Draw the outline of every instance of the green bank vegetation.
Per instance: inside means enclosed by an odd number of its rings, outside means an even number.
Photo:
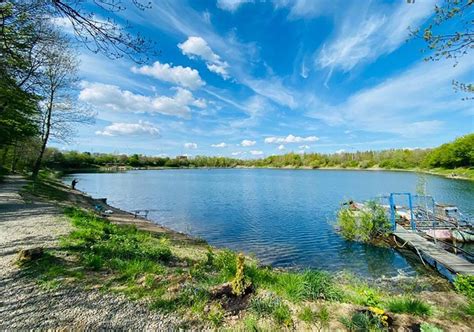
[[[367,201],[361,209],[356,209],[350,204],[345,205],[339,210],[337,218],[337,226],[342,236],[346,239],[352,241],[371,242],[385,236],[391,232],[391,226],[386,213],[382,206],[373,201]]]
[[[474,179],[474,170],[472,166],[474,162],[474,134],[469,134],[434,149],[394,149],[390,150],[357,152],[351,153],[347,152],[334,154],[308,153],[304,154],[290,153],[283,155],[276,155],[261,159],[246,160],[222,157],[197,156],[193,158],[181,157],[172,158],[166,157],[153,157],[135,154],[130,156],[99,153],[79,152],[73,151],[63,152],[53,148],[46,149],[43,156],[42,168],[61,171],[98,170],[102,168],[108,168],[112,169],[117,167],[134,168],[165,167],[173,168],[218,167],[226,168],[235,167],[264,167],[287,168],[328,168],[416,170],[429,172],[442,175]],[[3,155],[1,162],[5,167],[26,172],[31,171],[34,160],[31,154],[31,145],[22,153],[18,150],[0,150],[0,155]]]
[[[72,207],[64,212],[73,225],[73,231],[61,239],[59,248],[46,250],[41,258],[21,263],[22,271],[46,289],[75,285],[97,288],[107,292],[124,294],[133,300],[143,301],[152,309],[164,314],[178,316],[182,328],[200,327],[227,328],[242,330],[313,329],[345,328],[352,330],[362,323],[386,331],[396,320],[394,298],[408,298],[433,285],[422,279],[404,281],[404,290],[369,283],[347,273],[332,275],[326,272],[313,270],[297,271],[282,271],[259,265],[255,259],[237,254],[229,250],[212,248],[202,241],[177,239],[172,233],[157,233],[140,230],[133,226],[115,224],[88,211]],[[433,318],[447,326],[453,321],[457,324],[467,323],[472,317],[472,308],[464,296],[457,297],[459,304],[453,312],[445,313],[442,309],[442,304],[420,298],[418,305],[399,305],[399,311],[408,314],[412,323]],[[28,187],[26,192],[65,202],[69,200],[63,194],[53,192],[61,189],[51,180],[41,180],[42,186]],[[465,281],[460,279],[459,292],[466,290]],[[425,307],[430,308],[429,314],[421,312]]]

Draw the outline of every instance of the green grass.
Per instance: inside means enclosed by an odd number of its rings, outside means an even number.
[[[430,305],[421,300],[412,298],[397,298],[399,299],[394,299],[389,302],[387,306],[388,310],[394,313],[405,313],[417,316],[428,316],[432,314],[432,309]]]
[[[277,324],[289,326],[293,324],[292,314],[288,305],[283,302],[281,298],[277,297],[270,297],[266,298],[253,298],[250,305],[250,309],[258,316],[262,317],[267,316],[272,317]]]

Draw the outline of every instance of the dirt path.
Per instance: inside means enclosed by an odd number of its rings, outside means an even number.
[[[144,303],[132,302],[121,296],[101,293],[97,290],[87,290],[74,287],[62,287],[49,291],[38,286],[35,281],[24,276],[14,262],[19,250],[34,247],[53,248],[57,245],[58,237],[71,231],[71,226],[62,213],[60,208],[51,203],[35,201],[26,203],[19,194],[22,187],[27,184],[26,180],[17,176],[9,176],[0,186],[0,330],[10,329],[78,329],[151,330],[164,329],[172,323],[157,313],[149,310]]]

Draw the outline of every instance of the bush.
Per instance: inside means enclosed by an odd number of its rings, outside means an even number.
[[[474,276],[466,275],[464,275],[458,274],[454,282],[454,286],[457,292],[458,292],[464,295],[470,299],[470,300],[474,300]]]
[[[405,313],[414,315],[419,316],[427,316],[431,315],[432,311],[431,306],[421,300],[417,299],[407,298],[401,298],[399,299],[394,299],[388,303],[388,310],[394,313]]]
[[[384,208],[375,202],[369,200],[362,209],[354,211],[350,206],[342,208],[338,213],[337,225],[342,236],[348,240],[355,240],[365,242],[369,242],[380,236],[385,236],[391,229],[391,225],[384,209]]]

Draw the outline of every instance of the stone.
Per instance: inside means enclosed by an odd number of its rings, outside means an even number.
[[[44,253],[44,249],[41,247],[34,247],[36,248],[22,249],[20,250],[18,256],[18,262],[23,263],[25,263],[31,261],[36,260],[42,257]]]

